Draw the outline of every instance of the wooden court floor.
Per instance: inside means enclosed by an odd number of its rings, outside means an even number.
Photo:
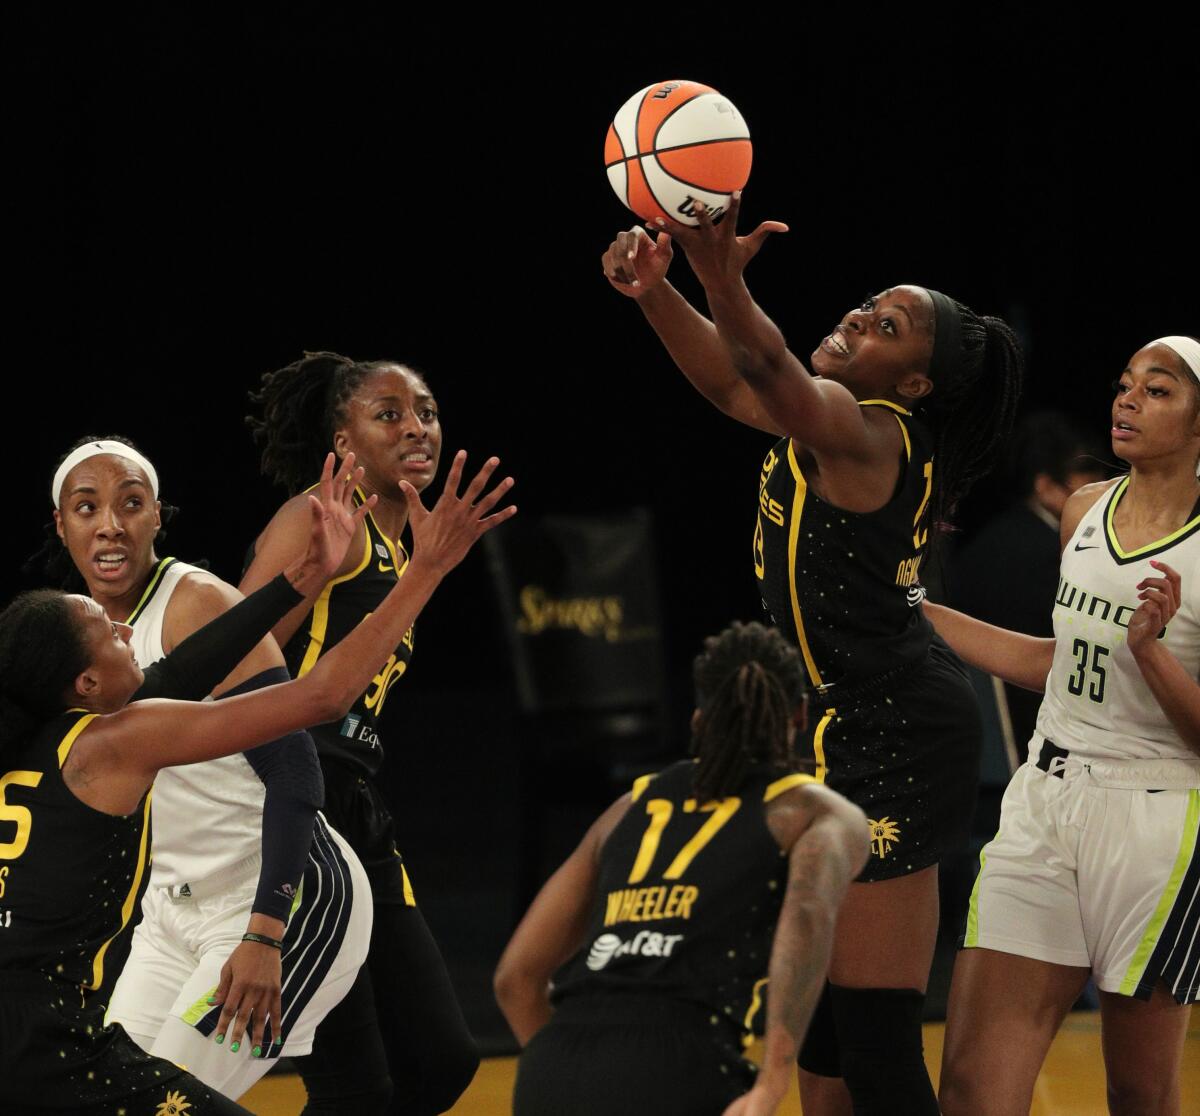
[[[1098,1013],[1077,1013],[1069,1016],[1053,1045],[1037,1087],[1031,1116],[1101,1116],[1106,1112],[1103,1067],[1101,1058]],[[468,1092],[451,1111],[452,1116],[509,1116],[515,1058],[498,1058],[485,1061]],[[259,1083],[243,1100],[243,1104],[259,1116],[294,1116],[303,1106],[304,1091],[297,1077],[273,1076]],[[1194,1013],[1184,1053],[1182,1112],[1200,1114],[1200,1014]],[[926,1059],[935,1082],[940,1068],[944,1024],[928,1024],[924,1027]],[[802,1111],[793,1086],[793,1093],[780,1109],[781,1116],[796,1116]]]

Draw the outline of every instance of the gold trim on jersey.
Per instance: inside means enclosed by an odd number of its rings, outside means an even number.
[[[150,825],[150,816],[152,789],[147,792],[144,802],[142,825],[137,864],[130,888],[121,909],[122,916],[120,925],[116,932],[102,944],[94,959],[92,982],[83,986],[93,991],[100,988],[103,982],[103,960],[109,946],[118,935],[123,932],[130,920],[147,862],[147,847]]]
[[[836,715],[836,709],[830,707],[825,713],[818,724],[813,736],[813,748],[816,767],[814,775],[814,780],[819,783],[824,783],[827,771],[824,748],[824,734],[830,722]]]
[[[374,553],[369,529],[364,522],[364,551],[360,562],[353,570],[327,582],[313,607],[311,624],[309,630],[309,643],[297,674],[297,678],[302,678],[313,668],[320,656],[328,626],[331,593],[336,586],[357,577],[369,564]]]
[[[57,749],[58,767],[62,769],[76,740],[82,732],[99,714],[95,713],[89,713],[78,720],[64,736]]]
[[[161,582],[162,576],[169,567],[179,561],[173,557],[168,557],[161,560],[158,564],[140,599],[124,622],[132,626],[153,597]]]
[[[882,399],[871,399],[858,401],[859,406],[881,405],[890,409],[899,414],[912,417],[912,412],[900,405],[888,400]]]
[[[752,1027],[753,1021],[762,1005],[762,991],[767,985],[770,978],[764,977],[755,982],[752,992],[752,999],[743,1021],[743,1045],[748,1047],[753,1041]]]
[[[1200,515],[1193,517],[1177,530],[1158,540],[1128,552],[1123,549],[1117,537],[1113,521],[1118,503],[1128,487],[1131,478],[1127,476],[1114,487],[1104,514],[1105,534],[1113,557],[1119,562],[1126,562],[1145,557],[1167,548],[1200,528]]]
[[[805,664],[812,684],[818,688],[824,685],[808,644],[800,608],[796,580],[796,558],[800,525],[807,493],[807,484],[795,456],[793,440],[789,440],[787,456],[794,480],[795,490],[789,526],[788,553],[788,577],[794,624]]]
[[[800,773],[793,773],[775,781],[766,788],[763,795],[763,802],[767,803],[789,790],[801,785],[821,782],[816,777]]]
[[[890,401],[882,399],[860,400],[859,407],[880,405],[892,410],[901,431],[906,452],[906,460],[911,463],[912,457],[912,449],[910,437],[906,427],[900,415],[912,417],[912,412]]]
[[[632,785],[631,790],[631,802],[637,802],[653,777],[652,773],[637,777]]]

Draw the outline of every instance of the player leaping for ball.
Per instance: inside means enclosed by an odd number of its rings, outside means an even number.
[[[653,240],[640,228],[620,233],[603,257],[604,273],[616,290],[634,299],[690,382],[724,414],[778,437],[761,470],[752,557],[765,608],[802,654],[818,705],[799,749],[818,778],[863,808],[877,835],[868,866],[848,891],[833,949],[828,990],[799,1059],[805,1113],[848,1112],[846,1092],[832,1078],[844,1076],[857,1113],[938,1113],[922,1055],[921,1028],[924,994],[938,926],[937,862],[966,837],[974,796],[980,728],[972,690],[959,663],[933,636],[920,608],[919,573],[932,529],[948,519],[972,482],[987,470],[1015,414],[1023,361],[1014,335],[1002,320],[981,316],[939,292],[913,285],[891,286],[847,313],[811,354],[812,373],[787,347],[781,332],[753,301],[742,274],[769,235],[787,227],[768,221],[744,238],[735,234],[740,195],[735,194],[727,217],[716,227],[701,208],[696,229],[659,220]],[[703,285],[713,320],[701,316],[665,279],[677,242]]]

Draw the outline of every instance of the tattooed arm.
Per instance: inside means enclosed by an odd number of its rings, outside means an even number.
[[[731,1105],[725,1116],[772,1116],[786,1092],[798,1052],[826,978],[838,909],[848,886],[865,865],[869,852],[869,832],[865,815],[855,805],[821,785],[807,784],[787,792],[768,804],[766,818],[769,829],[789,857],[788,883],[774,939],[768,974],[770,991],[763,1065],[754,1088]]]

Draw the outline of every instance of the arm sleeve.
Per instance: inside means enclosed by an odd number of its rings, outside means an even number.
[[[324,800],[323,779],[314,743],[306,731],[290,734],[245,752],[245,757],[265,787],[261,844],[262,863],[253,911],[287,921],[310,850],[315,814]],[[276,667],[261,673],[237,686],[221,697],[242,693],[291,680],[286,668]]]
[[[169,655],[146,668],[143,684],[131,699],[160,698],[200,700],[210,693],[269,632],[273,625],[304,599],[281,574],[272,581],[182,641]]]

